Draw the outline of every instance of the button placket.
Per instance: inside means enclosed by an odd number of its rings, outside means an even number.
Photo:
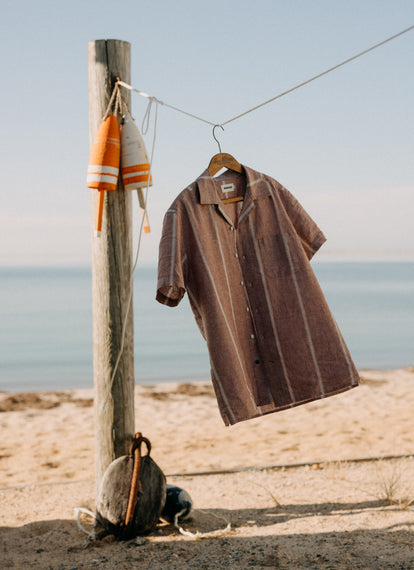
[[[246,257],[243,253],[243,251],[239,251],[238,242],[238,230],[233,226],[229,226],[229,230],[233,232],[234,238],[233,245],[234,243],[234,258],[238,260],[238,264],[240,269],[240,274],[241,278],[239,282],[245,292],[245,309],[247,332],[250,328],[250,333],[248,333],[250,348],[250,356],[254,365],[257,366],[261,363],[257,340],[256,329],[253,316],[253,312],[250,306],[250,301],[247,289],[243,268],[246,261]]]
[[[236,252],[235,256],[239,258],[239,262],[242,279],[240,280],[240,284],[243,288],[245,292],[245,299],[246,303],[245,310],[246,318],[248,318],[250,331],[249,337],[249,341],[253,344],[251,348],[251,354],[253,361],[256,365],[260,364],[260,360],[258,357],[258,345],[257,341],[256,328],[253,311],[251,305],[247,287],[245,286],[246,282],[244,273],[243,269],[244,267],[244,263],[242,263],[246,261],[246,257],[241,251],[240,256],[238,251]],[[235,234],[235,245],[237,250],[237,240]]]
[[[255,318],[259,314],[259,309],[256,307],[252,307],[249,293],[253,293],[253,283],[250,276],[247,272],[247,257],[241,249],[237,247],[237,239],[239,231],[237,229],[237,238],[235,230],[235,243],[236,255],[239,259],[239,263],[242,279],[240,280],[240,284],[243,288],[245,292],[245,299],[246,303],[245,310],[246,320],[248,317],[248,327],[250,331],[248,335],[250,347],[250,355],[252,363],[255,369],[261,368],[262,362],[259,346],[261,345],[257,332]]]

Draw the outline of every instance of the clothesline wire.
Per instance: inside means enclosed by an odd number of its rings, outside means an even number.
[[[147,133],[149,126],[152,104],[156,102],[155,120],[151,154],[150,167],[144,201],[144,209],[138,234],[138,242],[135,260],[130,276],[130,292],[128,300],[122,333],[121,344],[102,409],[105,409],[110,396],[121,356],[123,352],[125,340],[127,319],[131,304],[133,289],[133,275],[138,261],[144,220],[147,213],[147,202],[148,188],[150,184],[151,169],[152,165],[155,145],[158,109],[158,105],[162,105],[214,127],[222,127],[272,102],[337,69],[379,47],[414,29],[413,25],[357,54],[295,86],[269,99],[222,123],[215,123],[189,112],[164,102],[155,97],[133,87],[118,78],[117,82],[110,99],[104,118],[106,118],[113,104],[115,103],[115,115],[118,109],[122,112],[122,108],[125,103],[122,98],[119,87],[121,86],[135,92],[148,99],[148,106],[142,124],[143,134]]]
[[[414,29],[414,25],[378,43],[326,70],[310,78],[299,84],[252,108],[220,124],[225,125],[238,119],[292,92],[310,83],[360,57],[368,53],[406,33]]]
[[[170,108],[176,111],[191,117],[208,124],[214,126],[214,123],[196,115],[188,112],[164,102],[155,97],[135,88],[132,86],[118,79],[117,84],[137,93],[142,96],[146,98],[151,102],[153,101],[159,104]]]
[[[370,47],[324,71],[265,101],[227,120],[221,123],[216,122],[212,122],[206,119],[177,107],[164,102],[118,79],[118,84],[147,98],[162,105],[188,116],[212,126],[223,126],[235,121],[248,114],[308,84],[322,77],[368,53],[376,49],[410,31],[414,30],[414,24],[396,34],[387,38],[380,42]]]

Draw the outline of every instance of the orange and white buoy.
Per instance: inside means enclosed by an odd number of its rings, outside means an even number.
[[[139,130],[128,111],[127,111],[123,117],[120,136],[121,142],[121,169],[124,186],[126,190],[132,190],[137,189],[142,214],[144,217],[144,230],[146,234],[150,231],[143,191],[142,189],[152,185],[152,180],[149,160],[143,139]]]
[[[87,186],[98,190],[95,227],[95,235],[99,237],[102,229],[102,217],[104,201],[104,194],[105,190],[111,191],[116,190],[118,181],[120,158],[120,134],[117,121],[116,116],[111,114],[102,122],[98,129],[90,154],[87,177]]]

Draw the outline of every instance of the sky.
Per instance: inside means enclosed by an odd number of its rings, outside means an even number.
[[[2,195],[0,214],[0,265],[90,265],[93,218],[90,190],[85,186],[89,154],[88,97],[88,42],[99,39],[120,39],[131,43],[131,82],[135,88],[219,124],[414,24],[413,0],[276,0],[142,1],[72,0],[68,2],[3,0],[0,28],[0,55],[2,78],[0,94]],[[414,259],[414,102],[414,30],[374,51],[217,131],[223,151],[233,154],[238,161],[275,178],[292,192],[324,232],[328,240],[317,256],[321,259]],[[210,126],[160,106],[152,170],[154,185],[149,192],[148,209],[152,232],[143,236],[139,262],[156,263],[163,216],[174,198],[205,169],[218,148]],[[132,93],[132,113],[140,128],[148,101]],[[154,113],[145,140],[149,152],[153,141]],[[136,241],[140,214],[134,205],[134,233]]]

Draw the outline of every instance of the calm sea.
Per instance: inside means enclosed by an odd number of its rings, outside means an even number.
[[[92,387],[92,331],[90,270],[86,268],[0,268],[0,390],[26,391],[88,387]],[[358,368],[388,369],[414,365],[414,263],[402,262],[314,262],[313,267]],[[134,303],[135,338],[135,368],[136,382],[144,384],[167,381],[185,381],[209,378],[209,362],[205,344],[197,328],[186,297],[178,308],[163,307],[155,301],[156,267],[138,267],[135,272]]]

